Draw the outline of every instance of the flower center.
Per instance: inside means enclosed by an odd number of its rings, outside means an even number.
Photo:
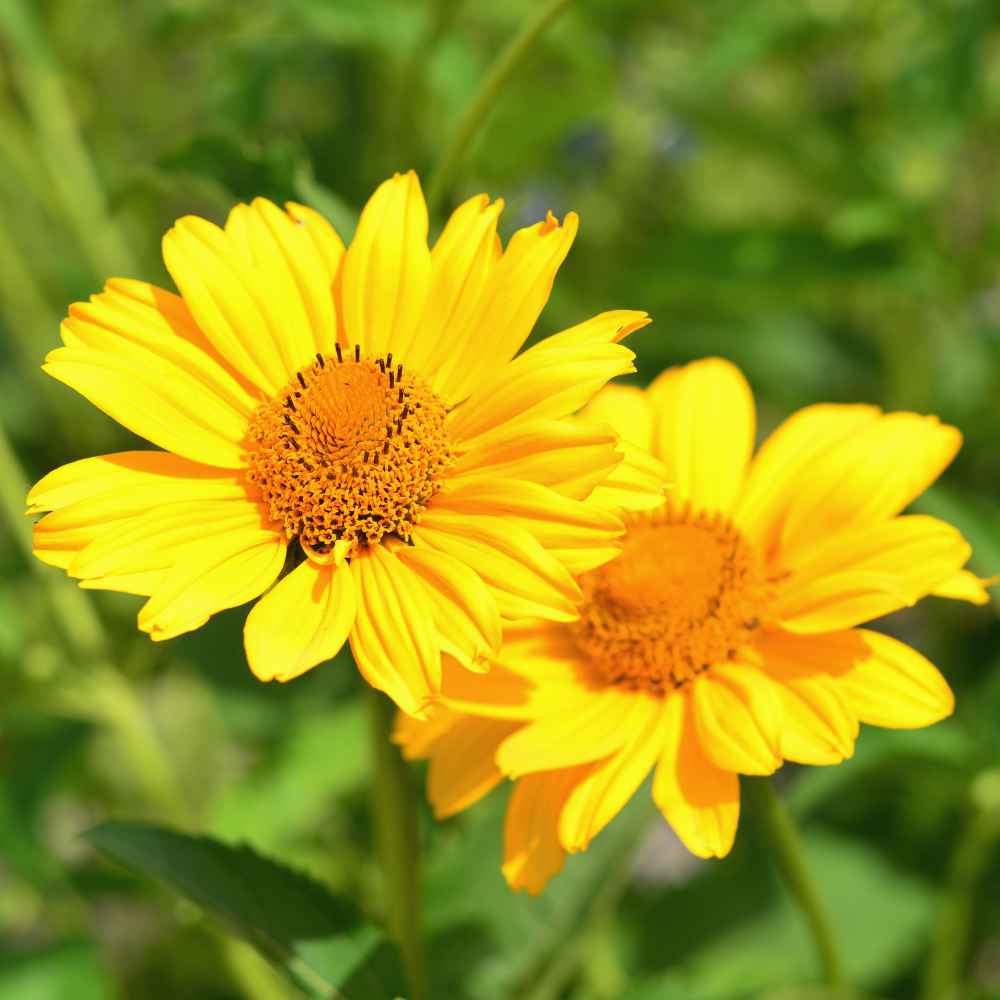
[[[280,393],[258,409],[249,426],[249,479],[259,487],[272,519],[281,525],[288,539],[298,537],[303,547],[319,555],[329,553],[337,542],[348,542],[347,556],[360,545],[375,544],[388,534],[406,539],[453,458],[445,431],[446,406],[422,379],[407,373],[391,356],[362,359],[359,347],[350,356],[338,346],[336,357],[317,354],[315,362],[300,370]]]
[[[770,592],[755,551],[728,519],[721,515],[674,507],[669,503],[656,512],[630,519],[622,553],[617,559],[585,575],[580,582],[586,599],[575,629],[575,641],[594,667],[594,681],[662,695],[684,684],[714,664],[731,660],[757,629]]]

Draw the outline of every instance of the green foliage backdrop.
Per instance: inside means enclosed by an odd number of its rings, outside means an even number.
[[[666,365],[717,352],[743,365],[756,389],[765,431],[796,406],[827,398],[936,412],[965,431],[964,452],[920,506],[955,521],[975,545],[978,572],[1000,571],[1000,8],[990,0],[576,0],[523,62],[457,173],[451,201],[483,190],[506,197],[505,234],[551,210],[580,212],[582,229],[541,322],[547,332],[607,308],[647,308],[656,324],[633,338],[644,382]],[[496,52],[536,8],[535,0],[132,0],[3,0],[0,16],[0,421],[29,479],[73,458],[135,446],[134,438],[37,370],[67,306],[118,274],[166,283],[158,239],[178,215],[194,211],[220,222],[233,202],[260,194],[314,204],[349,237],[358,207],[384,175],[414,165],[425,179]],[[345,656],[284,687],[258,685],[243,663],[240,611],[220,615],[199,632],[156,647],[134,629],[138,599],[78,591],[29,559],[4,526],[0,540],[0,998],[277,1000],[300,995],[212,916],[103,860],[80,833],[108,819],[155,820],[250,845],[323,882],[376,918],[383,907],[368,818],[369,753],[360,681]],[[807,1000],[816,974],[808,939],[765,864],[750,823],[726,862],[697,865],[638,801],[536,901],[510,895],[498,875],[502,794],[456,822],[424,824],[433,996],[461,999]],[[840,767],[782,774],[859,985],[876,996],[905,1000],[917,996],[932,928],[964,895],[970,904],[965,999],[1000,997],[1000,868],[987,824],[974,883],[955,896],[948,872],[965,827],[998,806],[994,769],[1000,766],[1000,626],[995,612],[933,601],[888,623],[939,663],[959,695],[956,717],[924,733],[863,732],[856,758]],[[0,453],[6,493],[20,490],[11,456]]]

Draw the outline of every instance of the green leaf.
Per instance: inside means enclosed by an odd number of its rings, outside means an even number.
[[[394,949],[379,929],[362,921],[352,902],[336,897],[314,879],[260,855],[245,846],[231,846],[207,837],[197,837],[143,823],[111,822],[96,827],[83,835],[97,850],[138,873],[158,879],[219,918],[231,932],[243,938],[282,969],[311,996],[360,1000],[384,1000],[397,994],[401,986],[398,961]]]

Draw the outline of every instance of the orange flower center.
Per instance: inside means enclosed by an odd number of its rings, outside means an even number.
[[[584,576],[580,582],[586,598],[579,622],[573,625],[576,643],[591,661],[597,683],[662,694],[679,687],[713,665],[730,660],[752,637],[768,600],[768,587],[755,551],[729,520],[722,515],[676,508],[669,504],[654,513],[631,518],[621,556]]]
[[[259,487],[272,519],[281,525],[288,539],[298,537],[303,547],[319,555],[329,553],[337,542],[348,542],[348,556],[358,545],[375,544],[388,534],[408,539],[413,526],[436,490],[452,456],[445,430],[446,406],[422,379],[410,374],[389,356],[363,359],[357,347],[351,356],[338,347],[336,356],[317,355],[317,361],[302,369],[275,398],[260,406],[249,426],[249,479]]]

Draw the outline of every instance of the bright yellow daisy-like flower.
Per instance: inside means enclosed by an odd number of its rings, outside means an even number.
[[[622,459],[611,428],[587,428],[565,421],[609,379],[632,368],[633,353],[617,342],[648,321],[643,312],[607,312],[518,353],[544,305],[578,227],[575,214],[520,229],[502,250],[495,227],[503,204],[480,195],[459,206],[430,250],[427,208],[413,172],[382,183],[365,207],[349,249],[316,211],[291,203],[285,212],[264,199],[233,209],[224,228],[186,216],[163,239],[164,260],[180,296],[139,281],[115,279],[88,302],[73,305],[43,369],[163,451],[134,451],[76,461],[49,474],[29,493],[30,512],[50,511],[35,527],[35,554],[90,586],[149,596],[138,617],[139,627],[158,641],[198,628],[213,614],[260,597],[246,621],[244,646],[258,678],[288,680],[335,655],[348,638],[363,675],[407,711],[420,714],[440,683],[442,649],[471,669],[484,669],[500,638],[502,618],[574,619],[582,595],[572,575],[609,559],[620,549],[621,520],[581,502]]]
[[[523,622],[506,629],[503,646],[489,675],[464,677],[446,663],[441,708],[425,724],[400,718],[396,736],[410,757],[430,757],[429,795],[439,817],[459,812],[507,776],[517,780],[506,818],[504,872],[511,886],[537,893],[562,866],[565,852],[583,851],[655,767],[652,793],[657,806],[690,851],[702,857],[725,856],[733,843],[739,815],[739,774],[769,775],[786,760],[809,764],[836,764],[852,754],[860,723],[902,728],[927,726],[952,712],[952,692],[936,668],[921,654],[885,634],[855,627],[934,594],[984,603],[982,582],[963,569],[971,549],[955,528],[932,517],[899,513],[944,470],[960,446],[960,432],[930,417],[860,405],[817,405],[800,411],[776,430],[754,457],[755,409],[750,387],[735,366],[714,358],[664,372],[647,391],[609,387],[588,411],[614,424],[625,439],[661,459],[671,492],[659,508],[629,515],[624,550],[618,558],[579,577],[586,599],[580,619],[572,623]]]

